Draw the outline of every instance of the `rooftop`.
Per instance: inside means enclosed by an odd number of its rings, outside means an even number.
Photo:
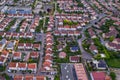
[[[95,80],[105,80],[105,76],[106,76],[105,72],[92,72],[91,75],[92,79]]]
[[[71,64],[62,63],[61,66],[61,73],[62,77],[61,75],[61,80],[76,80],[74,79],[73,70],[73,65]]]
[[[82,63],[76,63],[78,64],[74,64],[75,70],[77,77],[78,80],[88,80],[88,78],[86,72]]]

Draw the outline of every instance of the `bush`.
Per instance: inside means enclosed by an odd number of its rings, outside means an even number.
[[[109,39],[110,43],[111,42],[113,41],[115,37],[113,36],[112,35]]]
[[[111,75],[112,80],[116,80],[116,74],[114,72],[110,72],[110,77]]]
[[[3,73],[2,76],[5,77],[6,80],[11,80],[9,75],[8,77],[8,74],[4,73]]]
[[[3,66],[0,66],[0,72],[5,71],[5,68],[7,67]]]
[[[60,79],[59,75],[56,75],[54,80],[60,80]]]

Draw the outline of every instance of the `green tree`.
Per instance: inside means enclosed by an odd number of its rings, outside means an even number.
[[[116,74],[114,72],[110,72],[110,77],[111,75],[112,80],[116,80]]]
[[[14,3],[17,3],[18,1],[19,0],[14,0]]]

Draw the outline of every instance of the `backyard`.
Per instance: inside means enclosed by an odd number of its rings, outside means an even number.
[[[119,59],[115,58],[113,59],[106,60],[107,63],[109,67],[118,68],[120,68],[120,59],[118,58]]]

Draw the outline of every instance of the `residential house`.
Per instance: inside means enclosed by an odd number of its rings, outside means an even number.
[[[43,63],[43,68],[46,70],[50,70],[52,66],[52,64],[50,62],[46,61]]]
[[[28,26],[28,22],[26,21],[24,21],[20,27],[20,32],[25,32],[25,31]]]
[[[14,50],[14,47],[16,43],[16,41],[11,41],[7,44],[6,49],[9,50]]]
[[[40,50],[40,44],[33,44],[33,49],[36,50]]]
[[[70,42],[74,40],[73,39],[72,37],[67,37],[66,40],[66,42]]]
[[[0,57],[0,65],[4,65],[7,59],[5,57],[1,56]]]
[[[48,55],[53,56],[52,51],[50,50],[46,50],[45,53],[45,55]]]
[[[0,42],[0,50],[1,52],[4,48],[7,42],[7,40],[6,39],[2,39]]]
[[[88,77],[84,67],[82,63],[75,63],[74,66],[76,74],[77,79],[80,80],[88,80]]]
[[[56,30],[55,29],[54,34],[55,36],[59,36],[60,35],[60,31]]]
[[[13,59],[16,60],[20,60],[21,58],[22,53],[20,52],[14,52],[13,55]]]
[[[14,80],[24,80],[24,77],[21,75],[15,75],[14,78]]]
[[[46,43],[46,45],[52,45],[53,43],[53,41],[52,40],[48,40]]]
[[[64,58],[68,55],[64,52],[60,52],[59,54],[59,58]]]
[[[28,38],[32,39],[33,38],[33,34],[31,33],[26,33],[26,38]]]
[[[120,44],[120,38],[115,38],[112,42],[116,44]]]
[[[5,38],[6,37],[7,38],[11,38],[12,37],[12,33],[10,32],[6,32]]]
[[[104,60],[98,60],[100,61],[94,60],[93,63],[97,69],[105,69],[103,70],[107,69],[107,65]]]
[[[36,76],[36,80],[46,80],[46,77],[44,76]]]
[[[25,71],[27,68],[27,63],[23,62],[19,62],[18,65],[17,70],[20,70]]]
[[[30,55],[30,57],[34,59],[39,57],[39,53],[37,52],[31,52]]]
[[[80,49],[79,48],[78,46],[72,46],[74,47],[70,47],[71,52],[76,52]]]
[[[46,48],[46,50],[51,50],[52,52],[52,45],[47,45]]]
[[[70,62],[80,62],[80,56],[70,56],[69,59]]]
[[[17,38],[15,39],[19,38],[19,33],[13,33],[12,36],[12,38]]]
[[[10,62],[8,66],[8,69],[11,70],[17,70],[18,63],[16,62]]]
[[[106,47],[111,50],[120,51],[120,44],[117,44],[113,42],[109,42],[105,44]]]
[[[26,33],[19,33],[19,37],[21,38],[25,38]]]
[[[57,38],[57,41],[61,43],[65,42],[65,41],[64,37],[60,37],[62,38]]]
[[[25,48],[29,50],[32,49],[33,44],[31,43],[26,43],[25,46]]]
[[[0,36],[2,36],[2,38],[6,36],[4,35],[7,33],[1,32],[0,31]]]
[[[5,65],[5,61],[6,62],[9,55],[9,52],[5,50],[3,51],[2,52],[0,56],[0,65]]]
[[[94,32],[92,28],[89,28],[88,31],[90,35],[91,38],[96,38],[95,32]]]
[[[92,80],[111,80],[109,76],[109,79],[105,72],[91,72],[91,75],[90,73]]]
[[[6,57],[4,58],[8,58],[9,54],[9,52],[5,50],[3,50],[1,56]]]
[[[29,63],[28,66],[28,70],[30,70],[35,73],[37,72],[37,64],[35,63]]]
[[[97,54],[98,52],[97,47],[93,44],[91,44],[89,48],[90,50],[93,54]]]
[[[35,32],[36,26],[40,25],[39,24],[39,21],[40,17],[38,16],[36,16],[33,21],[31,25],[30,26],[30,32]]]
[[[59,44],[58,46],[57,44],[57,49],[58,51],[62,51],[65,46],[61,44]]]
[[[18,43],[18,49],[24,49],[25,48],[25,44],[23,43]]]
[[[45,59],[45,61],[52,63],[52,56],[48,55],[46,55],[44,59]]]
[[[25,78],[25,80],[34,80],[34,75],[26,75]]]

